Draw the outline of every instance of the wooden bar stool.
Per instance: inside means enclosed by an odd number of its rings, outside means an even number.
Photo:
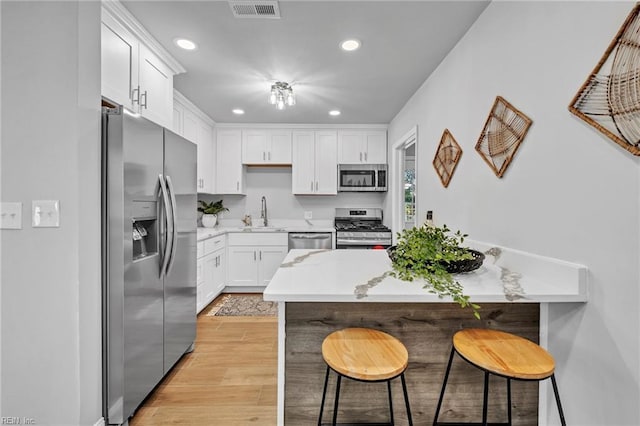
[[[509,333],[487,329],[465,329],[456,333],[453,338],[453,345],[449,359],[434,419],[433,425],[460,425],[464,424],[487,425],[488,388],[490,374],[507,378],[507,400],[508,423],[491,423],[495,425],[512,425],[511,392],[511,380],[538,381],[551,378],[556,401],[562,426],[566,425],[554,374],[555,364],[553,357],[543,348],[527,339]],[[482,423],[451,423],[437,422],[442,403],[454,353],[458,353],[459,356],[472,365],[484,371],[484,387]]]
[[[387,382],[390,417],[389,425],[394,425],[391,385],[390,381],[400,376],[403,390],[409,425],[413,425],[404,373],[408,365],[408,353],[404,345],[396,338],[386,333],[377,330],[364,328],[348,328],[333,332],[324,339],[322,346],[322,354],[327,366],[318,425],[321,426],[330,369],[337,373],[337,380],[332,424],[336,425],[339,401],[340,386],[342,377],[346,377],[353,380],[367,382]]]

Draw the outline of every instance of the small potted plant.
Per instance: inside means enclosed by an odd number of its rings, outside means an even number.
[[[480,267],[484,259],[484,254],[461,246],[466,236],[459,231],[452,235],[448,235],[449,229],[446,225],[439,227],[431,225],[426,225],[404,230],[398,234],[398,244],[387,249],[392,262],[394,276],[403,280],[412,281],[416,278],[424,279],[427,283],[424,287],[429,291],[441,297],[449,296],[462,307],[470,307],[473,311],[474,316],[479,319],[479,306],[471,302],[469,296],[463,294],[462,285],[453,278],[452,273],[469,272]]]
[[[202,218],[202,225],[209,228],[214,227],[217,223],[217,214],[223,211],[228,211],[228,209],[223,206],[223,201],[221,200],[214,202],[207,203],[206,201],[198,200],[199,204],[198,211],[203,213]]]

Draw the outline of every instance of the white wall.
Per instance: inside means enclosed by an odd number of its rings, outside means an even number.
[[[556,359],[559,385],[569,425],[637,425],[640,417],[639,362],[640,321],[639,316],[639,175],[638,160],[569,113],[566,107],[601,56],[634,4],[630,2],[492,2],[465,36],[389,125],[390,146],[414,125],[418,124],[418,195],[419,217],[424,218],[426,210],[433,210],[436,223],[465,231],[471,238],[583,264],[589,268],[590,292],[588,304],[551,305],[550,311],[549,349]],[[496,95],[501,95],[532,119],[534,123],[504,177],[499,180],[473,149]],[[436,147],[445,128],[449,129],[465,151],[447,190],[442,187],[431,164]],[[556,406],[549,400],[548,422],[558,424]]]
[[[1,200],[23,202],[23,230],[4,230],[0,232],[2,296],[1,302],[2,372],[0,379],[2,416],[27,417],[42,425],[93,425],[101,416],[100,242],[100,106],[100,2],[17,2],[1,1],[2,123]],[[60,228],[31,228],[31,200],[54,199],[60,200]]]
[[[223,204],[231,211],[225,212],[221,219],[242,219],[247,214],[251,215],[256,225],[256,219],[260,217],[261,197],[265,196],[267,200],[268,214],[269,219],[289,219],[304,220],[304,211],[311,211],[313,215],[313,220],[334,220],[336,207],[382,207],[384,193],[340,193],[335,196],[310,196],[295,195],[291,194],[292,182],[291,167],[253,167],[248,167],[245,177],[246,189],[246,196],[232,195],[208,195],[200,194],[199,199],[211,201],[223,199]],[[238,225],[243,224],[238,220]]]

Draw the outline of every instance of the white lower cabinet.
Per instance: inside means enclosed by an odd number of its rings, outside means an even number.
[[[288,249],[288,233],[230,233],[228,247],[228,286],[256,286],[263,287],[267,285],[286,256]]]
[[[198,242],[197,277],[197,311],[198,313],[220,294],[224,288],[226,283],[226,267],[225,244],[226,236],[219,236]]]

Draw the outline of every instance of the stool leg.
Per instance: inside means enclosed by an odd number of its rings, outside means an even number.
[[[387,379],[388,397],[389,402],[390,418],[390,425],[393,426],[395,425],[394,419],[393,408],[392,396],[391,387],[391,381]]]
[[[336,387],[336,391],[334,404],[333,423],[332,421],[333,426],[335,426],[337,421],[338,405],[340,388],[342,375],[338,373],[338,377]]]
[[[489,377],[489,373],[485,371],[484,382],[484,387],[483,406],[482,425],[487,426],[488,397]]]
[[[404,396],[407,413],[407,415],[409,426],[413,426],[412,418],[409,401],[404,372],[401,375],[401,379]]]
[[[561,422],[562,426],[566,426],[566,423],[560,399],[554,374],[552,374],[551,377],[552,384],[558,409]]]
[[[511,426],[512,424],[512,409],[511,388],[511,379],[507,377],[507,391],[508,407],[507,412],[508,410],[508,425]]]
[[[322,422],[323,411],[325,403],[325,400],[328,382],[330,369],[329,366],[327,366],[325,378],[321,404],[319,417],[318,422],[318,426],[321,426]]]
[[[447,382],[451,367],[455,349],[452,347],[447,367],[444,378],[442,387],[437,406],[434,419],[433,426],[435,426],[438,424],[438,420],[439,414],[443,400],[444,395]]]

